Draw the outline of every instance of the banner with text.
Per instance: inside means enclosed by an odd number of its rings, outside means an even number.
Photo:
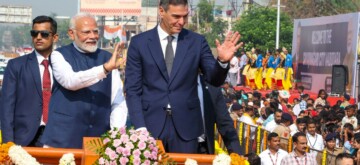
[[[140,16],[141,14],[141,0],[80,0],[80,12],[84,12],[89,13],[94,15],[105,16],[119,16],[123,15],[128,16]]]
[[[357,45],[359,25],[359,13],[353,13],[341,15],[295,20],[294,25],[292,54],[294,55],[294,59],[295,79],[299,80],[306,89],[317,93],[320,89],[324,89],[328,92],[331,92],[332,70],[332,65],[343,65],[347,66],[349,72],[348,73],[349,82],[346,88],[346,92],[354,96],[355,92],[355,83],[357,59]]]

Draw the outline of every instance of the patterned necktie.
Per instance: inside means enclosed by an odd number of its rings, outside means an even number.
[[[175,37],[171,36],[171,35],[167,37],[168,43],[166,47],[165,54],[165,59],[167,70],[169,76],[170,78],[170,74],[172,69],[174,58],[174,53],[172,45],[172,41],[174,38]]]
[[[43,79],[42,89],[43,99],[43,112],[42,114],[44,123],[46,124],[48,120],[48,111],[49,103],[51,95],[51,86],[50,73],[48,68],[49,64],[49,61],[46,59],[44,59],[41,64],[44,66]]]

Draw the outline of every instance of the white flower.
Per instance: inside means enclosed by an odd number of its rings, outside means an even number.
[[[231,161],[231,159],[229,155],[225,154],[220,154],[218,155],[217,155],[213,161],[213,165],[230,165]]]
[[[187,158],[185,162],[185,165],[198,165],[196,160],[195,160],[188,158]]]
[[[40,165],[40,163],[36,161],[36,159],[26,152],[22,147],[17,145],[12,145],[14,146],[10,147],[8,154],[11,159],[12,162],[16,165]]]
[[[73,154],[71,153],[66,153],[68,154],[64,154],[61,158],[59,162],[59,165],[76,165],[75,163],[75,159]]]

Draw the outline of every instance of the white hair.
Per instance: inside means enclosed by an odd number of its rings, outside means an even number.
[[[79,13],[77,14],[71,18],[69,26],[70,29],[75,29],[76,23],[77,20],[81,18],[94,18],[92,19],[96,20],[94,16],[88,13]]]

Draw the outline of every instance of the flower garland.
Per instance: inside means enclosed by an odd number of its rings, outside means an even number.
[[[288,144],[288,151],[289,153],[292,152],[292,137],[289,137]]]
[[[68,154],[64,154],[59,161],[59,165],[76,165],[75,162],[74,154],[72,153],[66,153]]]
[[[324,148],[322,160],[322,165],[326,165],[327,154],[327,150],[325,149]]]
[[[256,144],[257,142],[256,147],[256,152],[258,156],[260,153],[260,148],[261,144],[260,146],[261,138],[261,126],[258,126],[257,129],[257,137]]]
[[[193,159],[187,158],[184,164],[187,165],[198,165],[197,161]]]
[[[220,154],[218,155],[217,155],[213,161],[213,165],[229,165],[231,163],[231,159],[229,155],[225,154]]]
[[[12,162],[17,165],[40,165],[40,163],[36,161],[37,160],[28,153],[20,146],[16,145],[12,145],[14,146],[10,147],[8,154],[11,159]]]
[[[310,147],[308,145],[306,148],[306,153],[310,153],[309,152]]]
[[[250,125],[247,125],[246,139],[245,154],[248,154],[249,152],[250,138]]]
[[[244,124],[242,121],[239,126],[239,138],[240,146],[242,146],[243,140],[243,128]]]
[[[8,143],[0,144],[0,164],[4,164],[12,162],[11,161],[9,156],[8,153],[9,148],[15,144],[11,142],[6,142]]]
[[[263,151],[267,149],[267,132],[264,128],[263,133]]]

